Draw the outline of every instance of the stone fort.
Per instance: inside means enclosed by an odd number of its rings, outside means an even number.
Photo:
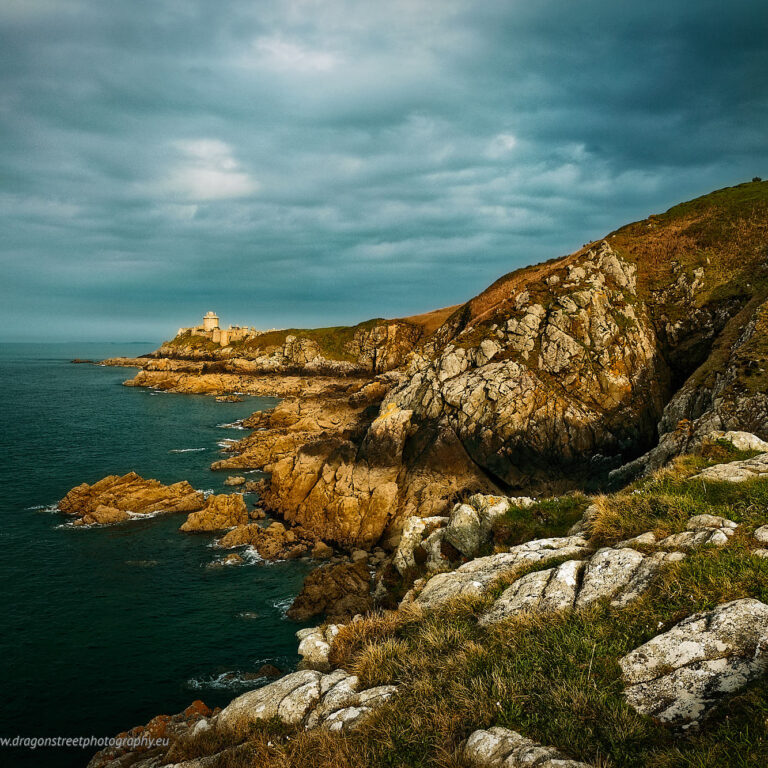
[[[178,329],[177,337],[187,334],[206,338],[225,347],[234,342],[259,335],[263,332],[252,327],[234,326],[230,325],[227,329],[221,328],[219,324],[219,317],[212,311],[208,311],[203,317],[202,325]]]

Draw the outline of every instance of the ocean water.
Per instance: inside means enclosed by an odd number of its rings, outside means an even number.
[[[142,354],[154,345],[23,345],[0,345],[0,380],[3,403],[0,413],[0,582],[2,593],[0,644],[0,737],[108,737],[161,713],[174,714],[199,697],[210,706],[223,705],[256,682],[244,679],[268,661],[287,671],[297,663],[295,631],[300,627],[282,615],[312,565],[303,561],[215,568],[205,567],[221,553],[210,548],[211,536],[178,533],[184,515],[160,516],[105,528],[79,529],[64,525],[66,518],[48,509],[74,485],[131,471],[169,483],[187,478],[195,488],[223,491],[226,473],[212,473],[208,465],[220,455],[219,443],[247,433],[221,426],[278,402],[271,398],[248,398],[243,403],[218,403],[211,397],[166,394],[120,386],[133,370],[69,364],[70,359]],[[94,750],[51,748],[13,750],[0,746],[0,765],[83,766]]]

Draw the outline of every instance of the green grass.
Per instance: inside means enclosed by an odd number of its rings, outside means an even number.
[[[505,514],[493,522],[493,538],[495,547],[507,549],[512,546],[534,539],[565,535],[570,527],[580,519],[589,504],[589,499],[582,494],[576,493],[552,499],[542,500],[530,507],[521,507],[511,506]]]

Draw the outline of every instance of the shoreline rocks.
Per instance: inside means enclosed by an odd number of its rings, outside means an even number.
[[[91,485],[84,483],[70,490],[57,506],[62,513],[78,517],[73,524],[78,525],[113,524],[127,520],[133,515],[148,515],[162,513],[192,512],[203,508],[206,504],[205,495],[185,481],[166,486],[154,479],[144,479],[133,471],[123,476],[111,475]]]

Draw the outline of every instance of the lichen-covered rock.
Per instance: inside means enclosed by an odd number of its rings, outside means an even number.
[[[471,765],[480,768],[546,768],[590,768],[589,764],[569,759],[555,748],[543,746],[514,731],[496,726],[489,729],[473,731],[461,750],[463,758]]]
[[[608,599],[612,605],[623,606],[642,595],[648,588],[664,563],[678,561],[685,556],[681,553],[658,553],[648,556],[629,548],[603,548],[596,553],[588,560],[570,560],[554,568],[533,572],[518,579],[505,590],[489,611],[481,620],[481,624],[492,624],[522,612],[541,613],[585,607],[601,599]]]
[[[768,442],[749,432],[741,431],[715,431],[709,435],[710,439],[720,439],[731,443],[738,451],[757,451],[764,452],[768,451]]]
[[[132,515],[144,515],[161,513],[189,512],[203,508],[207,503],[204,493],[195,490],[188,482],[184,481],[167,486],[154,479],[144,479],[133,471],[123,476],[110,475],[90,486],[84,483],[70,490],[57,506],[60,512],[78,517],[74,524],[88,525],[97,524],[111,524],[125,521]]]
[[[450,518],[441,516],[427,518],[415,517],[408,518],[404,525],[398,546],[393,558],[393,564],[400,574],[404,574],[410,569],[415,568],[417,564],[414,555],[417,548],[421,545],[423,540],[435,531],[445,526]]]
[[[735,522],[722,517],[708,514],[693,516],[688,520],[685,531],[667,537],[658,542],[658,547],[666,549],[695,549],[705,546],[725,546],[738,526]]]
[[[384,686],[358,691],[359,679],[342,670],[326,674],[311,670],[304,670],[286,676],[262,688],[247,692],[234,700],[219,713],[212,725],[220,732],[241,732],[250,725],[257,722],[276,718],[288,725],[302,724],[308,729],[323,727],[333,730],[345,730],[357,724],[364,715],[390,698],[396,690],[396,686]]]
[[[579,536],[535,540],[512,548],[507,552],[475,559],[448,573],[443,573],[432,576],[418,595],[409,594],[404,598],[403,603],[414,601],[425,609],[433,609],[443,604],[454,597],[483,594],[493,581],[503,574],[523,565],[537,563],[542,564],[555,558],[584,556],[592,551],[587,541]]]
[[[768,477],[768,453],[764,453],[750,459],[715,465],[706,468],[692,478],[699,479],[726,482],[740,482],[761,477]]]
[[[179,530],[186,532],[212,532],[247,524],[249,520],[247,508],[242,496],[238,494],[220,494],[209,496],[206,500],[204,507],[198,511],[191,513]]]
[[[768,670],[768,606],[755,599],[745,598],[721,605],[710,611],[690,616],[665,633],[659,635],[625,656],[619,662],[626,687],[625,694],[628,703],[639,712],[671,725],[688,726],[701,720],[722,697],[736,693]]]
[[[324,628],[320,627],[307,628],[297,631],[296,636],[299,641],[298,654],[303,657],[301,664],[303,668],[325,671],[329,670],[329,656],[334,639],[344,624],[331,624]]]
[[[753,534],[755,538],[759,543],[768,545],[768,525],[764,525],[756,529]]]

